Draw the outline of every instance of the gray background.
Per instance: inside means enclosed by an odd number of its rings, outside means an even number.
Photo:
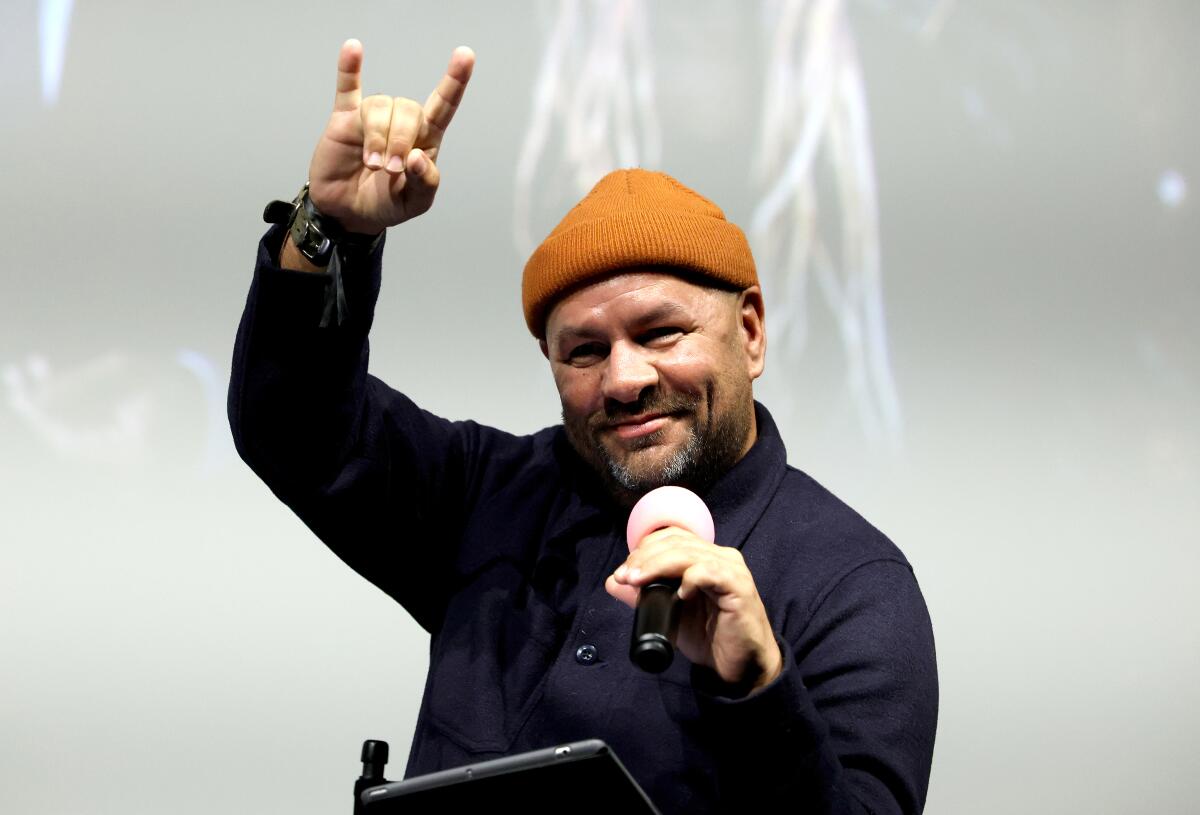
[[[1200,474],[1200,355],[1196,148],[1199,5],[1185,2],[954,2],[505,4],[69,2],[7,0],[0,14],[4,318],[0,324],[0,805],[3,813],[346,812],[361,739],[388,738],[400,774],[424,679],[426,638],[389,599],[345,568],[235,459],[222,407],[230,351],[267,199],[295,194],[331,103],[337,46],[349,35],[364,40],[366,89],[425,99],[457,43],[478,51],[477,73],[445,146],[442,189],[433,211],[390,235],[372,370],[433,411],[527,432],[558,420],[553,383],[519,316],[518,282],[525,255],[513,228],[520,153],[537,118],[535,91],[564,13],[583,15],[556,75],[587,78],[588,62],[577,58],[615,14],[633,15],[655,117],[633,122],[638,161],[667,171],[716,200],[734,221],[749,226],[777,169],[760,167],[767,78],[781,14],[831,14],[853,46],[865,101],[876,191],[859,186],[878,215],[879,310],[864,323],[826,306],[815,278],[785,267],[772,270],[769,365],[755,393],[776,413],[793,463],[815,476],[890,535],[913,561],[934,619],[943,691],[928,812],[1194,812],[1200,705],[1200,603],[1195,592]],[[530,233],[541,237],[588,181],[562,148],[565,122],[550,118],[548,146],[532,167]],[[836,204],[847,161],[824,148],[810,176],[835,272],[851,280],[849,215]],[[844,336],[874,326],[875,390],[862,390]],[[807,318],[807,342],[770,334],[771,326]]]

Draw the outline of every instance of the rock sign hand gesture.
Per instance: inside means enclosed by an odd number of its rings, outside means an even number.
[[[441,177],[436,165],[442,140],[461,101],[474,66],[475,54],[464,45],[455,49],[446,72],[423,105],[411,99],[376,94],[362,99],[361,71],[363,60],[363,45],[352,38],[342,45],[338,60],[337,88],[333,111],[313,155],[309,171],[310,195],[315,206],[350,232],[373,234],[426,212],[432,204]]]

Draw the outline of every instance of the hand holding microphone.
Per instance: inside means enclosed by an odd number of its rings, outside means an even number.
[[[636,618],[630,658],[648,670],[661,670],[670,664],[670,639],[689,661],[712,668],[724,682],[754,690],[772,681],[782,671],[782,658],[771,625],[750,572],[739,550],[714,544],[712,519],[703,503],[694,493],[674,486],[648,492],[634,508],[627,529],[631,555],[605,582],[608,593],[637,610],[639,598],[651,605]]]
[[[635,608],[635,621],[631,640],[630,659],[647,672],[660,673],[673,662],[673,641],[677,633],[681,581],[677,578],[665,577],[651,580],[640,588]],[[681,487],[667,486],[649,492],[633,507],[627,525],[627,541],[631,552],[651,533],[674,527],[688,532],[711,544],[715,538],[715,529],[709,509],[695,493]]]

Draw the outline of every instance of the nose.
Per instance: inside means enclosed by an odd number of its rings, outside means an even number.
[[[646,388],[652,387],[658,383],[658,371],[640,348],[623,342],[613,344],[610,349],[602,386],[603,394],[606,398],[625,403],[635,402]]]

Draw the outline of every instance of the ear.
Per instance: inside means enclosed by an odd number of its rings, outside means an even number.
[[[755,285],[741,291],[738,301],[738,313],[740,342],[745,355],[748,373],[751,379],[757,379],[762,373],[765,366],[766,341],[765,328],[765,311],[760,287]]]
[[[542,354],[549,361],[548,347],[547,343],[545,339],[539,339],[538,344]]]

